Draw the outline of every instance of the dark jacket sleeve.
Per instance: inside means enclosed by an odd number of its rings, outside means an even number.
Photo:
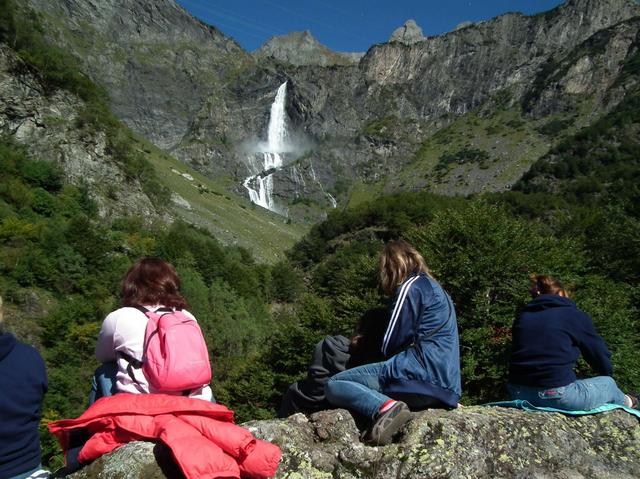
[[[414,338],[415,332],[415,325],[420,309],[421,296],[415,283],[419,280],[419,275],[409,279],[398,288],[392,305],[390,321],[383,339],[382,350],[383,355],[388,358],[392,356],[411,344]]]
[[[48,390],[48,380],[45,362],[39,352],[36,349],[38,368],[39,368],[42,382],[43,394],[45,394]]]
[[[607,348],[604,340],[597,332],[590,317],[586,314],[581,312],[576,319],[577,323],[576,330],[580,332],[576,339],[577,344],[585,360],[594,370],[598,375],[611,376],[613,371],[611,360],[610,361],[611,354]]]

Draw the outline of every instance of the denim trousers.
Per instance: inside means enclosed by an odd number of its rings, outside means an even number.
[[[354,411],[368,418],[372,419],[384,403],[391,398],[381,393],[381,375],[385,362],[378,362],[357,367],[339,373],[331,377],[325,386],[325,396],[331,404]]]
[[[559,409],[574,411],[594,409],[607,403],[625,405],[625,395],[617,386],[614,380],[608,376],[600,376],[593,378],[578,380],[568,385],[554,388],[541,388],[508,384],[508,389],[512,399],[520,399],[525,400],[538,407],[551,407]]]
[[[91,389],[89,396],[88,405],[91,406],[96,400],[100,398],[114,395],[118,393],[116,385],[118,366],[116,362],[107,362],[98,367],[94,373],[91,382]],[[212,394],[211,402],[215,403],[216,401],[214,396]]]
[[[91,391],[90,391],[88,404],[90,406],[99,398],[113,395],[117,393],[116,382],[116,377],[118,370],[117,362],[106,362],[97,368],[92,378]]]

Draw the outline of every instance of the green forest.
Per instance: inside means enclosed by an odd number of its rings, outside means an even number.
[[[350,334],[359,318],[370,309],[388,304],[377,288],[377,257],[385,241],[404,237],[422,253],[431,269],[454,300],[459,319],[464,405],[506,398],[505,381],[512,323],[518,309],[528,300],[529,274],[553,274],[569,286],[579,307],[591,315],[612,352],[616,379],[623,390],[640,390],[640,367],[635,355],[640,347],[640,182],[639,96],[636,92],[598,122],[566,140],[538,162],[510,192],[462,198],[438,196],[424,192],[396,194],[331,214],[316,226],[276,265],[257,264],[248,250],[224,246],[205,231],[181,222],[150,224],[137,217],[116,218],[105,224],[85,187],[67,184],[59,167],[45,158],[34,158],[7,136],[0,139],[0,293],[4,299],[8,326],[22,339],[37,346],[47,362],[50,388],[45,401],[42,434],[44,462],[53,467],[61,461],[54,439],[45,432],[47,421],[79,415],[86,407],[91,375],[98,365],[93,355],[97,333],[106,314],[118,307],[119,282],[132,263],[144,256],[159,256],[175,265],[182,280],[184,294],[203,329],[213,364],[213,390],[217,400],[235,410],[238,422],[273,417],[287,385],[304,375],[314,344],[327,334]],[[129,132],[109,112],[103,92],[73,70],[73,63],[63,52],[45,44],[35,25],[16,21],[7,0],[0,1],[0,40],[11,45],[52,91],[62,87],[79,95],[87,103],[86,124],[78,126],[105,130],[119,162],[146,181],[151,192],[167,194],[153,187],[153,173],[131,150]],[[583,364],[580,373],[590,373]]]

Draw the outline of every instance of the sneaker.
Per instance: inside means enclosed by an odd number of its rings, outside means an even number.
[[[373,423],[366,433],[364,438],[364,442],[374,445],[385,445],[390,443],[393,437],[411,418],[411,412],[404,402],[398,401],[383,413],[379,413],[374,419]]]
[[[632,401],[631,408],[636,409],[640,409],[640,395],[637,393],[628,393],[627,395],[631,400]]]

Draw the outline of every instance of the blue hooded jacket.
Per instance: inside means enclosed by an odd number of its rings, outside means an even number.
[[[382,351],[387,359],[382,375],[382,391],[392,397],[400,395],[410,394],[435,398],[451,408],[456,407],[461,395],[459,344],[456,313],[451,299],[438,283],[423,272],[409,277],[397,288],[389,324],[383,340]]]
[[[44,361],[36,349],[18,341],[12,334],[0,334],[0,478],[12,477],[32,470],[40,466],[41,456],[38,429],[41,416],[43,397],[47,389],[47,381]]]
[[[563,387],[576,381],[574,366],[581,354],[598,375],[610,376],[612,372],[611,356],[602,337],[597,333],[590,317],[585,313],[578,309],[572,300],[558,295],[541,295],[527,304],[512,326],[513,342],[509,373],[509,382],[518,385],[545,388]]]

